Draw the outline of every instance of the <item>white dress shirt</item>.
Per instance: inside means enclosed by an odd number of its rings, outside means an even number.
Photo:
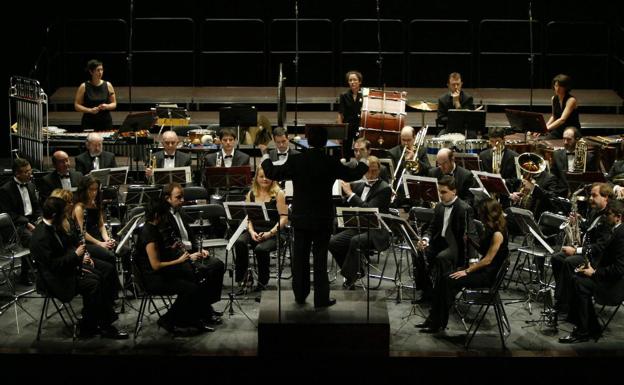
[[[32,211],[32,206],[29,195],[27,186],[25,185],[28,183],[22,183],[16,178],[14,178],[17,184],[18,189],[20,193],[23,204],[24,210],[24,216],[28,216],[32,214],[33,210]]]

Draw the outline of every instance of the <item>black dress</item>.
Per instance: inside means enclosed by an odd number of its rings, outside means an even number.
[[[86,218],[85,216],[86,223],[85,227],[87,233],[100,242],[104,240],[100,231],[100,223],[101,213],[99,208],[89,208],[83,207],[86,212]],[[87,245],[87,250],[93,258],[105,261],[116,266],[116,260],[114,251],[89,242]]]
[[[492,285],[496,277],[498,271],[509,253],[508,244],[508,235],[506,230],[503,234],[503,240],[496,254],[490,264],[461,278],[455,279],[448,277],[440,282],[434,289],[430,313],[428,319],[429,323],[435,328],[440,327],[446,327],[449,315],[449,309],[452,304],[456,294],[462,287],[475,288],[487,288]],[[488,228],[486,230],[479,242],[479,252],[482,256],[486,255],[492,243],[492,240],[495,232]]]
[[[183,263],[162,268],[156,271],[152,270],[146,248],[149,243],[155,243],[161,261],[171,261],[178,258],[178,254],[173,250],[165,245],[161,234],[156,226],[148,222],[142,228],[138,239],[135,260],[135,264],[146,288],[149,292],[155,294],[171,295],[178,294],[169,311],[163,317],[169,322],[178,326],[183,326],[191,324],[208,315],[210,311],[206,296],[194,273],[190,263]]]
[[[96,107],[103,103],[108,103],[110,96],[108,86],[108,82],[104,81],[98,86],[93,85],[89,80],[85,84],[84,100],[83,105],[88,108]],[[107,110],[103,111],[99,111],[97,114],[83,113],[81,124],[83,130],[90,129],[96,131],[102,131],[111,130],[113,125],[111,112]]]
[[[571,127],[575,127],[580,130],[581,128],[578,107],[571,111],[571,113],[566,121],[555,129],[550,132],[548,136],[550,138],[554,138],[559,139],[563,138],[563,133],[566,128]],[[564,97],[561,104],[559,103],[559,99],[556,95],[552,98],[552,102],[553,116],[554,120],[559,119],[562,115],[565,108],[567,101],[574,96],[568,93]]]
[[[361,89],[358,93],[354,101],[352,90],[348,90],[348,91],[340,95],[339,111],[343,118],[343,122],[348,124],[348,139],[343,144],[343,156],[347,159],[353,156],[353,152],[352,148],[354,140],[357,136],[359,131],[362,105],[363,99]]]
[[[248,269],[249,259],[248,245],[253,249],[258,265],[258,282],[263,286],[267,286],[270,275],[270,252],[276,250],[277,246],[276,237],[272,237],[260,243],[255,242],[248,231],[244,231],[240,236],[235,243],[235,278],[238,283],[243,280]],[[269,215],[269,221],[253,221],[254,230],[258,233],[270,231],[279,221],[279,214],[277,210],[277,205],[276,198],[273,196],[269,202],[264,202]],[[255,196],[250,191],[250,201],[255,203]]]

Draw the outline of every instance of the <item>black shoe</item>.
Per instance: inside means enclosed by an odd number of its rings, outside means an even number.
[[[203,321],[201,320],[197,320],[199,321],[192,322],[188,325],[195,328],[200,332],[213,332],[216,330],[215,329],[207,324]]]
[[[412,301],[412,304],[423,304],[430,303],[431,301],[431,297],[423,295],[421,297]]]
[[[208,317],[203,319],[203,322],[204,320],[206,324],[211,325],[219,325],[223,323],[222,318],[213,314],[212,315]]]
[[[26,275],[19,276],[18,283],[25,286],[32,286],[34,283],[30,276]]]
[[[327,302],[325,302],[318,304],[315,303],[315,308],[321,308],[333,306],[335,303],[336,305],[336,299],[334,298],[329,298]]]
[[[423,321],[425,322],[419,323],[414,325],[414,327],[422,329],[425,328],[430,328],[431,324],[432,325],[430,321],[428,320]]]
[[[566,344],[568,344],[580,342],[585,342],[589,341],[590,337],[588,333],[583,333],[575,332],[573,331],[572,333],[567,336],[559,338],[559,343]]]
[[[355,280],[346,279],[343,283],[343,288],[346,290],[355,290]]]
[[[209,307],[212,315],[218,317],[222,317],[224,313],[220,311],[215,310],[212,306],[211,304]]]
[[[120,340],[129,338],[129,334],[124,330],[120,330],[115,327],[116,326],[110,325],[109,326],[101,330],[101,337],[104,338]]]
[[[420,333],[431,334],[435,334],[440,332],[445,329],[444,328],[439,326],[430,326],[420,330]]]
[[[96,326],[91,326],[81,325],[83,324],[79,325],[79,330],[77,336],[78,338],[83,339],[87,339],[92,338],[98,334],[99,330]]]

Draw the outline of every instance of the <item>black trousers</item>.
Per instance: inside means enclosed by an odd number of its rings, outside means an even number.
[[[108,326],[118,318],[114,311],[114,299],[116,295],[116,278],[114,267],[109,263],[102,261],[94,261],[94,267],[85,266],[78,281],[78,293],[83,297],[82,322],[82,327],[86,329],[94,329],[97,327],[104,327]]]
[[[235,243],[235,278],[236,282],[241,282],[244,278],[248,269],[249,263],[249,247],[253,248],[258,265],[258,279],[259,283],[265,286],[268,284],[270,275],[270,252],[277,249],[277,240],[276,236],[259,243],[253,240],[249,232],[245,231],[240,236]]]
[[[579,333],[592,333],[599,332],[601,328],[596,315],[592,299],[593,295],[599,284],[593,279],[584,275],[576,274],[571,277],[572,294],[570,300],[568,318],[577,328]]]
[[[555,294],[554,292],[556,306],[564,309],[569,307],[571,294],[573,289],[572,279],[576,274],[574,271],[579,265],[583,263],[583,256],[576,254],[571,256],[567,256],[562,252],[558,252],[551,257],[551,263],[553,274],[555,281]]]
[[[293,248],[294,254],[292,258],[292,286],[295,298],[298,303],[304,303],[310,291],[310,265],[309,258],[311,250],[313,255],[314,283],[314,302],[315,306],[326,304],[329,299],[329,281],[327,273],[327,258],[328,246],[331,234],[329,227],[322,227],[315,229],[310,229],[294,228],[294,243]]]
[[[32,236],[32,232],[27,229],[25,225],[16,227],[17,235],[19,238],[19,242],[23,248],[30,248],[30,241]],[[26,278],[30,272],[32,261],[30,258],[33,258],[29,255],[21,257],[21,269],[20,271],[21,277]]]
[[[425,260],[416,256],[413,260],[414,272],[416,279],[416,287],[424,291],[423,295],[428,296],[432,293],[433,284],[438,285],[455,269],[457,262],[456,250],[448,246],[445,240],[438,238],[425,252],[424,257],[427,261],[429,267],[425,266]]]
[[[367,252],[370,250],[376,250],[370,235],[365,232],[359,234],[357,229],[347,229],[331,236],[329,244],[329,250],[341,269],[341,273],[347,280],[352,281],[356,279],[358,272],[363,272],[363,268],[362,257],[368,258]]]
[[[477,271],[457,279],[450,278],[447,274],[440,278],[438,282],[433,288],[433,292],[430,312],[427,320],[431,323],[432,327],[446,327],[449,316],[449,308],[453,305],[455,296],[463,287],[470,288],[483,288],[490,287],[496,275],[483,271]]]

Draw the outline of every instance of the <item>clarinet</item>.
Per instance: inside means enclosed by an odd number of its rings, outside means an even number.
[[[84,257],[90,258],[90,255],[86,248],[86,242],[85,233],[86,235],[87,214],[86,207],[84,207],[83,212],[83,223],[81,228],[76,220],[76,227],[78,234],[79,240],[79,244],[81,245],[85,245],[85,250],[82,260],[81,258],[80,266],[79,266],[81,274],[84,274],[85,270],[83,268],[84,261]]]
[[[178,237],[173,229],[172,230],[171,235],[174,242],[170,249],[179,251],[178,256],[181,255],[180,252],[183,253],[187,251],[182,240]],[[203,277],[200,272],[196,262],[189,258],[187,261],[189,262],[193,272],[198,284],[204,284],[206,281],[206,277]]]

